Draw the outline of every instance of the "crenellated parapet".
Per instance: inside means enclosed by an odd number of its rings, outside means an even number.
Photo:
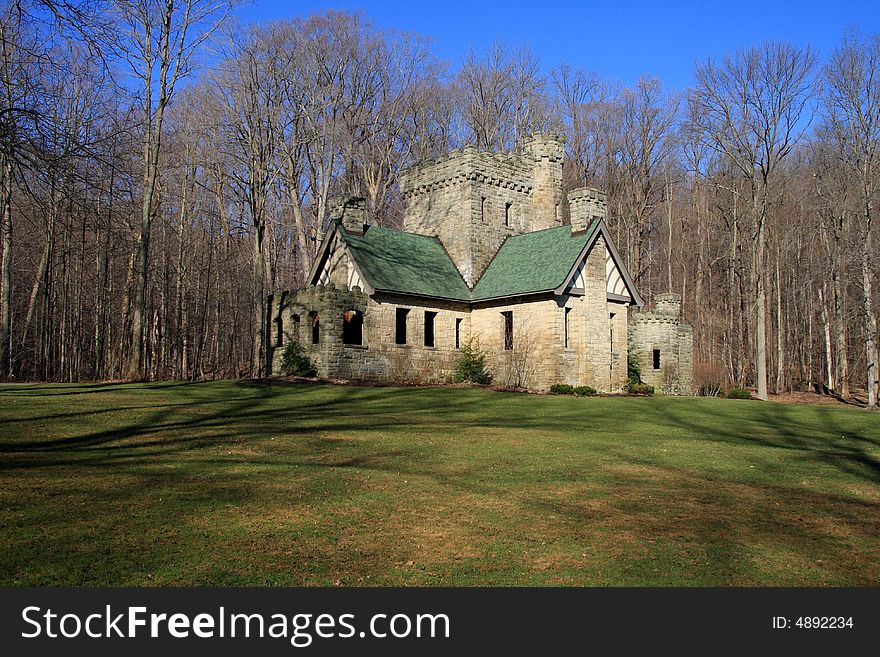
[[[532,168],[522,156],[511,153],[492,153],[478,150],[475,146],[467,146],[435,159],[419,163],[401,172],[400,177],[400,189],[405,200],[416,194],[429,193],[437,189],[474,182],[478,182],[514,190],[528,194],[532,188]]]

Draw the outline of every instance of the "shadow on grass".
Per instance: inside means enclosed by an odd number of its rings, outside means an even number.
[[[874,484],[880,483],[880,419],[868,415],[820,406],[792,406],[780,404],[761,404],[754,402],[717,402],[711,413],[695,413],[687,405],[689,400],[673,400],[673,403],[654,408],[654,422],[680,429],[684,428],[702,437],[708,442],[732,445],[755,445],[801,453],[803,458],[827,464],[842,472]],[[863,421],[869,427],[875,423],[876,432],[856,431],[843,425],[839,421],[843,413]],[[748,405],[748,412],[744,413],[743,403]]]
[[[461,390],[264,384],[249,381],[223,384],[110,385],[106,407],[72,410],[46,396],[46,410],[17,424],[0,425],[0,469],[14,475],[19,494],[36,496],[21,513],[40,532],[48,532],[53,546],[79,545],[91,564],[102,564],[103,532],[115,532],[111,513],[136,523],[119,534],[135,547],[117,546],[117,571],[132,567],[125,554],[140,547],[138,531],[173,545],[149,549],[141,569],[160,568],[164,559],[185,565],[191,556],[174,552],[175,532],[210,518],[206,536],[233,541],[269,540],[277,529],[254,525],[268,508],[276,527],[290,528],[285,512],[315,513],[331,543],[357,533],[363,550],[383,563],[383,551],[398,553],[405,548],[372,542],[370,522],[379,522],[405,537],[409,514],[438,518],[429,507],[436,493],[447,507],[476,499],[514,514],[514,519],[485,519],[479,509],[464,509],[458,522],[487,526],[531,550],[549,536],[623,551],[617,582],[642,580],[655,567],[686,576],[689,568],[711,583],[755,583],[754,545],[778,551],[782,558],[832,561],[825,568],[829,582],[878,581],[877,565],[864,561],[864,544],[876,544],[880,514],[877,503],[780,483],[749,480],[748,470],[718,477],[707,469],[705,457],[692,467],[677,466],[648,448],[660,441],[684,440],[696,458],[717,450],[726,460],[742,455],[768,471],[789,465],[790,454],[835,469],[845,482],[878,483],[878,439],[874,419],[851,411],[716,401],[624,399],[580,400]],[[22,424],[88,420],[101,418],[101,429],[50,434],[43,440],[18,436]],[[380,511],[366,512],[350,502],[360,492],[374,493],[378,481]],[[244,515],[245,526],[218,527],[215,520],[225,512]],[[70,563],[63,547],[53,547],[45,567]],[[295,546],[307,543],[319,558],[322,543],[281,537]],[[763,447],[783,451],[782,463],[774,463]],[[400,481],[427,481],[423,489],[410,491]],[[86,501],[80,507],[58,502],[69,498]]]

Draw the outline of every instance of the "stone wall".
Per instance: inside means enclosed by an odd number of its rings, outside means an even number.
[[[651,312],[635,312],[630,319],[628,337],[630,354],[638,364],[644,382],[667,394],[693,394],[693,349],[692,328],[681,323],[680,317],[681,301],[679,295],[669,293],[655,296],[655,310]],[[654,368],[654,350],[659,350],[659,367]]]
[[[457,354],[455,342],[456,320],[460,320],[459,339],[462,345],[469,336],[468,309],[460,304],[438,301],[433,305],[417,305],[407,298],[381,295],[371,298],[356,288],[350,291],[331,283],[325,286],[308,288],[279,295],[272,302],[270,317],[272,324],[269,359],[271,374],[280,374],[283,349],[288,342],[297,341],[316,367],[319,377],[383,381],[452,382]],[[343,343],[343,316],[348,310],[363,313],[362,341],[360,345]],[[407,344],[396,345],[396,308],[410,309],[407,318]],[[437,313],[434,320],[434,347],[425,346],[425,312]],[[312,343],[312,320],[316,313],[319,319],[318,344]]]
[[[496,385],[537,389],[546,389],[559,381],[559,363],[561,319],[561,310],[556,298],[510,300],[507,304],[475,308],[471,314],[471,333],[487,354],[488,365]],[[504,313],[512,313],[513,333],[512,349],[505,349],[505,322]]]
[[[298,341],[322,377],[375,381],[452,382],[459,351],[456,345],[456,325],[459,348],[473,336],[485,352],[495,384],[545,390],[554,384],[589,385],[603,391],[619,391],[625,378],[626,348],[611,337],[626,334],[627,314],[625,305],[606,302],[594,289],[585,294],[524,298],[501,305],[470,306],[451,302],[414,303],[413,298],[383,294],[369,297],[357,288],[350,290],[330,284],[275,296],[270,311],[272,332],[269,351],[270,373],[279,374],[284,345],[290,341]],[[362,345],[343,344],[343,314],[347,311],[363,312]],[[395,344],[397,308],[408,309],[406,345]],[[513,349],[505,349],[505,312],[513,312]],[[425,346],[425,320],[427,312],[434,313],[434,346]],[[312,344],[312,320],[316,313],[319,319],[318,344]],[[596,249],[595,262],[604,261],[604,249]],[[566,344],[566,308],[568,312],[568,348]]]

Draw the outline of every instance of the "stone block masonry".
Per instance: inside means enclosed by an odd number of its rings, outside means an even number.
[[[470,336],[467,310],[457,304],[438,301],[431,306],[413,304],[414,299],[389,295],[377,295],[371,298],[358,289],[348,290],[331,283],[325,286],[311,287],[280,295],[271,305],[272,331],[269,360],[271,374],[280,374],[284,346],[292,340],[299,343],[316,368],[320,377],[375,381],[440,383],[453,381],[457,355],[456,340],[462,345]],[[363,322],[360,344],[346,344],[343,335],[344,316],[352,311],[361,313]],[[397,309],[406,310],[405,344],[397,344]],[[432,345],[426,345],[426,321],[432,324]]]
[[[637,362],[644,382],[667,394],[693,394],[693,335],[691,326],[681,324],[681,297],[676,294],[668,293],[656,295],[654,312],[633,313],[629,323],[629,348],[631,357]]]

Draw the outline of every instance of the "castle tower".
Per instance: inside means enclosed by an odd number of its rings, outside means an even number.
[[[468,286],[473,288],[507,237],[561,225],[562,173],[564,142],[560,135],[540,134],[527,140],[522,153],[490,153],[468,146],[432,161],[418,164],[400,174],[400,187],[404,203],[404,230],[439,238]]]
[[[662,315],[675,318],[679,318],[681,313],[681,295],[674,293],[664,293],[655,295],[654,301],[655,311],[658,315]]]
[[[564,139],[561,135],[545,133],[534,135],[524,143],[524,155],[533,161],[533,181],[532,200],[533,212],[530,230],[534,231],[561,225],[562,175],[564,156]]]

